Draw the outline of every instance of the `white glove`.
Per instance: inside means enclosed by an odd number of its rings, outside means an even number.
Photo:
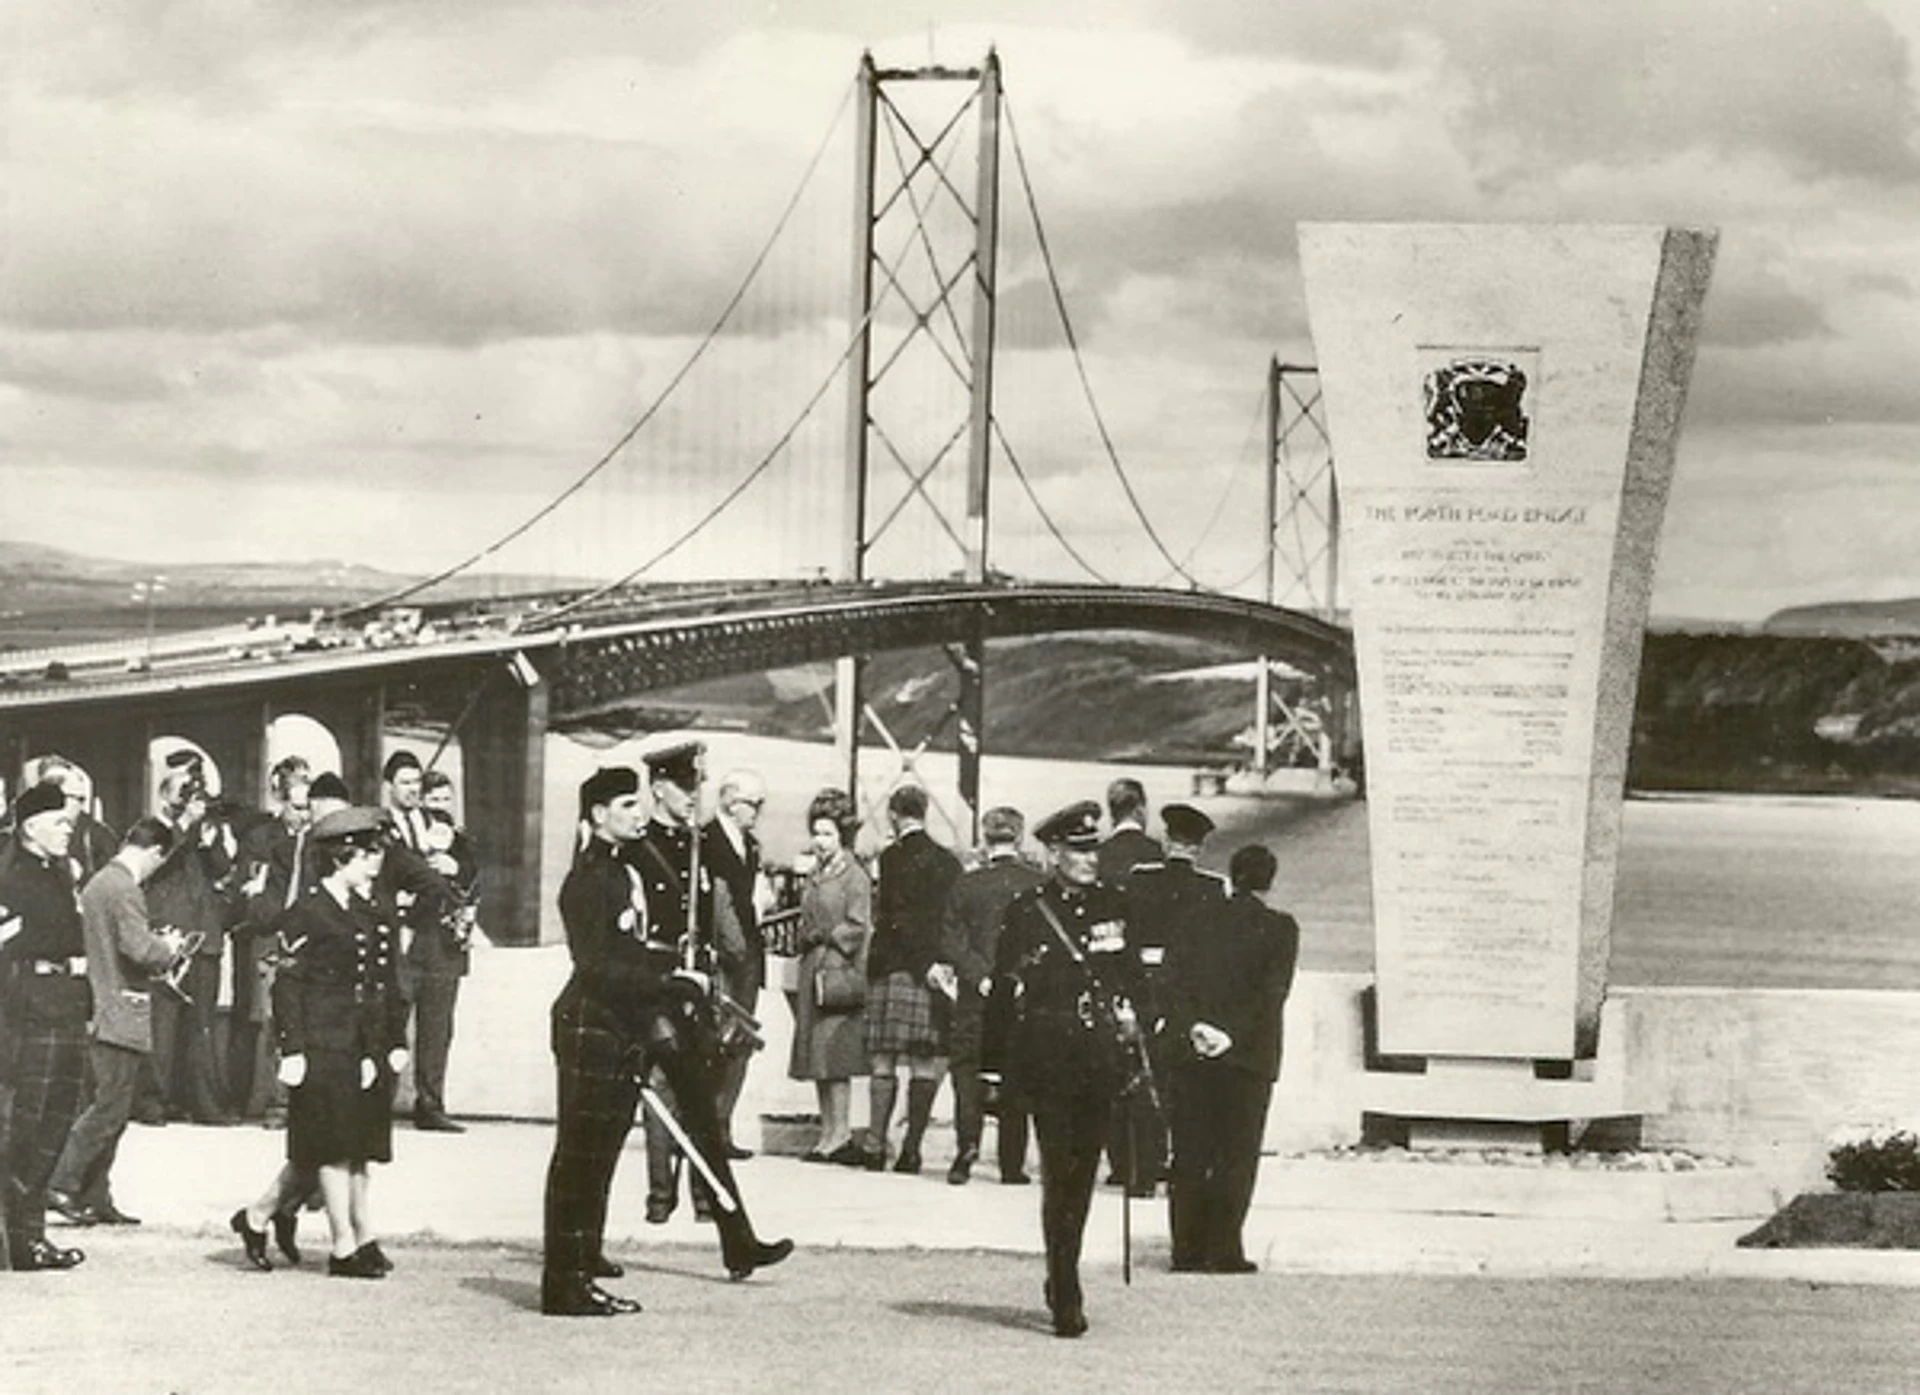
[[[406,1068],[410,1058],[408,1050],[404,1047],[395,1047],[388,1052],[387,1061],[390,1069],[396,1076],[402,1073]]]
[[[377,1067],[375,1061],[370,1057],[363,1057],[360,1061],[360,1087],[363,1091],[372,1088],[377,1077]]]
[[[1205,1059],[1213,1059],[1225,1053],[1232,1045],[1232,1038],[1227,1032],[1209,1023],[1197,1022],[1190,1028],[1189,1039],[1196,1054]]]
[[[307,1060],[304,1054],[294,1054],[281,1058],[276,1071],[278,1082],[289,1089],[299,1087],[305,1080],[307,1072]]]
[[[952,965],[945,963],[935,963],[929,966],[926,976],[927,986],[952,1001],[958,999],[958,984],[957,975]]]
[[[243,894],[249,897],[257,897],[264,891],[269,869],[267,863],[259,863],[241,888]]]

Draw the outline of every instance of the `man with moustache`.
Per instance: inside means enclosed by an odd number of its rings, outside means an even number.
[[[1140,1030],[1132,999],[1138,972],[1138,957],[1129,951],[1125,898],[1097,880],[1100,807],[1090,799],[1062,809],[1037,826],[1036,835],[1053,854],[1053,876],[1042,886],[1019,896],[1009,905],[997,947],[981,1073],[990,1094],[1004,1085],[1029,1100],[1041,1152],[1043,1233],[1046,1252],[1045,1296],[1056,1336],[1075,1339],[1087,1330],[1078,1260],[1112,1101],[1130,1085]]]
[[[15,1271],[63,1270],[78,1266],[86,1258],[80,1249],[56,1246],[45,1237],[48,1185],[82,1101],[92,996],[87,977],[84,933],[69,854],[74,817],[60,786],[45,781],[24,789],[12,806],[13,834],[0,853],[0,1085],[10,1086],[0,1183],[5,1195],[4,1237],[9,1267]]]

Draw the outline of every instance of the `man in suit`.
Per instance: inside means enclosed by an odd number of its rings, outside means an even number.
[[[184,977],[184,996],[164,991],[153,1000],[154,1049],[150,1062],[171,1117],[190,1117],[200,1124],[231,1125],[237,1120],[227,1108],[214,1042],[229,910],[221,888],[233,870],[239,845],[224,820],[213,814],[204,764],[185,751],[186,760],[169,759],[169,768],[160,785],[157,816],[172,827],[176,840],[167,858],[144,886],[153,922],[200,938]]]
[[[1097,869],[1099,880],[1124,892],[1135,865],[1160,860],[1165,853],[1162,844],[1145,831],[1148,818],[1148,803],[1143,785],[1137,779],[1122,777],[1109,784],[1105,797],[1112,830],[1099,849]]]
[[[757,1001],[765,980],[765,943],[759,923],[762,853],[755,829],[767,795],[760,775],[746,769],[724,773],[717,786],[715,815],[703,828],[703,853],[716,885],[724,890],[724,899],[738,932],[738,953],[721,955],[719,967],[725,992],[749,1014],[757,1012]],[[737,1162],[752,1157],[751,1151],[736,1145],[732,1119],[755,1047],[749,1038],[739,1037],[723,1044],[719,1073],[718,1111],[729,1159]],[[716,915],[725,913],[716,905]]]
[[[1282,1055],[1283,1014],[1297,962],[1299,927],[1293,918],[1266,905],[1277,864],[1269,849],[1256,844],[1237,849],[1228,865],[1233,894],[1221,912],[1169,946],[1165,963],[1163,1040],[1173,1064],[1173,1172],[1168,1198],[1174,1271],[1248,1274],[1258,1267],[1243,1253],[1242,1230],[1257,1176],[1260,1143]]]
[[[1005,806],[988,809],[980,818],[985,847],[983,864],[963,872],[951,887],[943,914],[941,948],[944,962],[952,966],[956,997],[950,1043],[950,1066],[955,1108],[956,1152],[948,1173],[949,1184],[965,1185],[977,1160],[984,1124],[984,1102],[979,1077],[983,1011],[1006,909],[1017,896],[1044,883],[1044,875],[1019,855],[1025,821],[1018,810]],[[1024,1184],[1029,1180],[1025,1168],[1029,1128],[1026,1108],[1004,1090],[998,1108],[998,1167],[1002,1184]]]
[[[110,1172],[132,1112],[135,1091],[147,1056],[152,1051],[152,976],[166,967],[183,948],[178,931],[154,932],[141,887],[170,852],[175,837],[170,826],[150,817],[135,821],[117,854],[84,885],[80,898],[88,978],[93,1000],[92,1038],[87,1048],[92,1091],[74,1124],[49,1181],[48,1205],[76,1224],[138,1224],[137,1219],[121,1211],[112,1199]]]
[[[413,998],[415,1020],[414,1083],[414,1124],[421,1131],[460,1133],[465,1129],[447,1113],[445,1097],[446,1078],[461,980],[469,972],[471,939],[477,925],[480,891],[478,860],[454,813],[456,798],[450,777],[441,770],[422,772],[418,806],[411,808],[395,798],[395,811],[405,819],[396,825],[407,844],[444,883],[449,894],[440,898],[437,912],[415,905],[404,976]]]
[[[1216,920],[1226,901],[1226,883],[1217,874],[1197,868],[1196,859],[1215,825],[1204,812],[1186,803],[1173,803],[1161,810],[1167,846],[1163,860],[1136,865],[1127,887],[1129,946],[1139,955],[1142,1016],[1150,1024],[1160,1015],[1158,996],[1164,960],[1170,946],[1197,933]],[[1167,1170],[1167,1121],[1157,1115],[1148,1100],[1136,1094],[1116,1112],[1116,1123],[1126,1130],[1110,1138],[1109,1153],[1116,1180],[1135,1196],[1151,1196]],[[1149,1037],[1149,1056],[1156,1075],[1165,1076],[1158,1041]]]

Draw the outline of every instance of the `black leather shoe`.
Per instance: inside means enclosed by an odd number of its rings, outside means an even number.
[[[248,1220],[246,1211],[243,1207],[230,1217],[230,1227],[241,1240],[248,1262],[260,1272],[271,1272],[273,1266],[267,1254],[267,1232],[252,1228]]]
[[[585,1276],[572,1274],[543,1276],[541,1288],[541,1312],[548,1316],[610,1317],[617,1315],[623,1310],[615,1304],[611,1295],[591,1284]],[[632,1310],[639,1310],[636,1303]]]
[[[916,1175],[922,1170],[922,1161],[921,1154],[916,1150],[903,1150],[895,1162],[892,1170],[897,1173]]]
[[[1054,1312],[1053,1317],[1053,1330],[1055,1335],[1064,1338],[1078,1338],[1088,1330],[1088,1324],[1083,1311],[1077,1304]]]
[[[22,1250],[15,1251],[11,1256],[11,1268],[16,1271],[64,1270],[74,1268],[84,1261],[84,1253],[76,1248],[55,1246],[43,1237],[32,1241]]]
[[[826,1162],[846,1166],[859,1168],[868,1166],[869,1156],[857,1143],[850,1140],[825,1155]]]
[[[725,1155],[728,1161],[735,1162],[749,1160],[754,1157],[754,1151],[732,1144],[728,1144],[725,1150]]]
[[[638,1301],[615,1294],[601,1288],[590,1280],[588,1287],[598,1300],[607,1305],[615,1315],[626,1315],[642,1312],[642,1306]]]
[[[773,1242],[755,1241],[742,1261],[728,1263],[729,1277],[736,1281],[747,1279],[756,1269],[771,1267],[780,1263],[793,1252],[794,1246],[790,1239],[781,1239]]]
[[[47,1208],[73,1226],[89,1227],[99,1223],[100,1215],[93,1208],[66,1192],[50,1189],[47,1193]]]
[[[646,1201],[645,1216],[647,1223],[657,1225],[667,1223],[671,1218],[675,1209],[675,1201],[670,1199],[650,1198]]]
[[[365,1247],[346,1257],[329,1255],[327,1269],[328,1276],[364,1279],[383,1279],[386,1272],[366,1256]]]
[[[864,1167],[867,1171],[878,1172],[885,1171],[887,1166],[887,1157],[886,1150],[883,1146],[871,1151],[862,1151],[859,1161],[854,1165]]]
[[[965,1185],[970,1179],[972,1166],[978,1158],[977,1149],[964,1149],[956,1154],[947,1172],[947,1182],[952,1185]]]
[[[1002,1174],[1001,1181],[1003,1185],[1029,1185],[1032,1179],[1024,1170]]]
[[[592,1279],[618,1279],[624,1277],[626,1272],[623,1265],[610,1259],[603,1254],[592,1260],[589,1266],[589,1274]]]
[[[291,1265],[299,1265],[302,1257],[297,1242],[297,1230],[298,1218],[296,1212],[276,1212],[269,1219],[276,1245]]]
[[[141,1224],[140,1218],[127,1214],[114,1205],[110,1203],[107,1207],[96,1211],[97,1224],[120,1226],[136,1226]]]
[[[1243,1257],[1228,1259],[1216,1260],[1209,1266],[1210,1272],[1221,1274],[1249,1274],[1258,1272],[1259,1267],[1256,1262]]]
[[[459,1134],[467,1132],[466,1127],[443,1113],[416,1114],[414,1120],[415,1130],[420,1131]]]
[[[369,1268],[377,1269],[382,1276],[394,1270],[393,1262],[387,1257],[377,1241],[369,1241],[356,1251],[353,1258]]]

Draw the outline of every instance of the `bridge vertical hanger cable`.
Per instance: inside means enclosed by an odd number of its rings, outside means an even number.
[[[462,573],[495,554],[542,522],[599,475],[648,425],[708,351],[731,320],[785,230],[826,153],[850,105],[854,89],[849,85],[828,127],[783,210],[734,293],[702,339],[641,415],[589,468],[516,527],[463,560],[428,577],[338,612],[337,618],[350,618],[405,600]]]
[[[1076,563],[1097,583],[1112,586],[1120,584],[1099,571],[1080,553],[1065,535],[1042,502],[1018,457],[1007,440],[997,416],[992,423],[994,436],[999,442],[1009,464],[1045,528],[1070,557]]]
[[[1010,100],[1006,104],[1007,125],[1023,190],[1049,286],[1084,397],[1091,412],[1101,443],[1129,504],[1152,544],[1172,570],[1196,589],[1207,590],[1173,555],[1146,513],[1123,466],[1093,391],[1064,297],[1048,239],[1037,208],[1037,202]]]
[[[1265,410],[1264,392],[1256,403],[1254,418],[1211,514],[1182,559],[1183,564],[1191,565],[1224,516],[1235,487],[1249,462],[1259,457],[1251,450],[1255,443],[1253,439]],[[1151,584],[1162,586],[1174,573],[1163,574]],[[1238,588],[1239,581],[1221,589],[1230,591]]]

